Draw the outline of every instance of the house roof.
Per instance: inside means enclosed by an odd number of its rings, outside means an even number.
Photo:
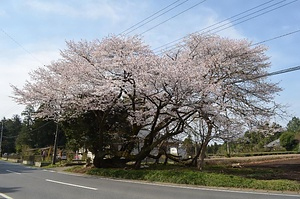
[[[277,139],[271,142],[264,146],[267,148],[271,148],[278,147],[280,146],[280,139]]]

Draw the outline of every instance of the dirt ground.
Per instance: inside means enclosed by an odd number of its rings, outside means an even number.
[[[269,169],[272,171],[274,171],[273,175],[268,175],[270,179],[286,179],[298,181],[300,184],[300,157],[296,158],[292,158],[276,160],[272,160],[259,162],[253,163],[248,163],[243,166],[246,168],[265,169]]]

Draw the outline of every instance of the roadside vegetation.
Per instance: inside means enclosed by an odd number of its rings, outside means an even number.
[[[220,165],[216,166],[207,166],[205,171],[200,172],[195,168],[193,169],[177,165],[151,165],[150,167],[138,170],[128,169],[121,169],[111,168],[107,169],[99,168],[85,168],[78,166],[67,170],[67,171],[76,172],[105,177],[121,179],[139,180],[151,182],[158,182],[180,184],[195,185],[200,186],[240,188],[247,189],[274,190],[272,191],[287,191],[300,192],[300,183],[296,181],[284,179],[276,179],[277,174],[285,171],[278,169],[276,170],[268,168],[263,169],[261,168],[232,168],[229,166]]]

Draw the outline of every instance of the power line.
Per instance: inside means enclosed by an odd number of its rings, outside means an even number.
[[[235,82],[229,83],[231,84],[240,83],[251,80],[262,78],[264,77],[277,75],[286,73],[295,71],[300,70],[300,65],[294,67],[292,67],[285,69],[284,69],[277,71],[269,73],[263,74],[264,75],[259,75],[254,77],[243,80],[233,81]]]
[[[47,122],[41,126],[38,127],[28,132],[33,132],[38,130],[42,128],[52,122],[53,121],[49,121]]]
[[[298,66],[289,68],[273,72],[267,74],[263,76],[263,74],[261,77],[257,77],[260,78],[266,76],[271,76],[281,74],[290,72],[300,70],[300,65]]]
[[[171,4],[170,5],[155,13],[149,17],[148,17],[140,22],[129,28],[125,31],[124,30],[121,34],[127,35],[128,34],[132,32],[145,25],[161,16],[180,6],[187,2],[188,1],[190,0],[185,0],[185,1],[171,8],[155,17],[151,19],[150,18],[153,16],[154,16],[160,12],[164,10],[177,2],[177,0],[175,3]],[[139,25],[138,27],[137,27],[126,33],[123,32],[125,32],[129,29],[132,29],[130,28],[137,26],[135,25]],[[145,21],[146,21],[145,23],[141,23]],[[151,20],[147,20],[149,21],[146,20],[149,19]],[[140,25],[138,24],[142,24]]]
[[[133,25],[125,30],[119,34],[119,35],[123,34],[136,26],[139,25],[145,21],[156,15],[166,9],[180,1],[182,0],[178,0],[174,2],[165,7],[158,11],[148,17],[147,17],[139,22]]]
[[[245,22],[263,15],[278,9],[298,1],[299,0],[295,0],[281,5],[271,9],[268,8],[270,8],[277,5],[282,3],[287,0],[283,0],[283,1],[278,2],[261,9],[257,11],[251,13],[239,18],[227,23],[216,27],[207,31],[206,32],[206,33],[211,32],[211,33],[216,33],[224,30],[234,26]],[[211,27],[215,26],[224,22],[231,18],[238,16],[256,8],[260,7],[269,3],[273,1],[269,1],[267,2],[259,5],[255,7],[245,11],[232,17],[226,19],[220,22],[214,24],[210,26],[205,28],[198,31],[199,33]],[[160,47],[154,48],[156,49],[160,49],[165,46],[170,45],[168,44],[174,43],[183,39],[187,37],[183,37],[181,38],[176,40],[168,43]],[[177,43],[166,48],[172,50],[178,48],[177,45],[179,45],[180,42]],[[258,14],[244,20],[240,21],[238,20],[240,20],[260,12],[262,12],[262,13]],[[226,27],[219,30],[216,29],[218,29],[225,26],[228,25],[230,25]],[[235,21],[239,21],[239,22],[233,24],[231,23]],[[161,51],[162,50],[158,50],[154,53],[157,53]],[[210,31],[216,30],[217,31],[213,32]],[[263,12],[264,10],[268,10],[264,12]]]
[[[252,19],[260,16],[270,12],[278,9],[290,4],[295,2],[299,0],[295,0],[290,2],[289,2],[285,4],[279,6],[272,9],[259,14],[252,17],[244,20],[240,22],[233,24],[220,30],[213,32],[216,33],[229,28],[235,25],[248,21]],[[197,46],[200,42],[200,41],[195,45]],[[283,2],[282,0],[281,2]],[[273,6],[272,4],[271,6]]]
[[[255,45],[257,45],[271,41],[284,37],[294,34],[300,32],[300,29],[298,29],[298,30],[283,34],[269,39],[263,40],[263,41],[252,44],[252,46]]]
[[[279,6],[272,9],[259,14],[244,20],[237,23],[231,25],[220,30],[213,32],[215,33],[219,32],[234,26],[245,22],[255,18],[263,15],[278,9],[288,5],[296,2],[297,1],[299,0],[295,0],[290,2],[289,2],[285,4]],[[270,7],[267,8],[269,8],[273,6],[272,4]],[[280,3],[283,2],[282,0]],[[287,0],[283,0],[285,1]],[[263,8],[262,10],[264,10]],[[229,22],[228,24],[230,24]],[[210,32],[209,30],[208,32]]]
[[[276,0],[271,0],[269,1],[264,3],[249,9],[235,15],[218,22],[208,26],[196,32],[203,32],[201,31],[206,30],[217,25],[227,21],[241,15],[246,13],[250,11],[260,7],[269,3],[273,1],[274,1]],[[169,45],[184,39],[185,37],[185,36],[178,39],[172,41],[159,47],[153,49],[154,51],[162,48]]]
[[[43,64],[42,61],[41,61],[36,57],[22,45],[10,35],[5,31],[4,32],[3,28],[0,28],[0,29],[4,34],[5,35],[9,38],[20,47],[34,59],[38,62],[42,64]]]
[[[254,77],[242,80],[238,80],[230,83],[228,84],[240,83],[251,80],[262,78],[264,77],[276,75],[290,72],[298,70],[300,70],[300,65],[298,66],[289,68],[273,72],[264,74],[263,75],[259,75]],[[294,34],[300,32],[300,29],[294,31],[281,35],[268,39],[267,39],[263,41],[252,44],[251,46],[259,45],[263,43],[277,39]]]
[[[190,7],[175,15],[160,23],[148,29],[140,34],[141,35],[146,33],[147,32],[148,32],[153,29],[165,23],[178,16],[197,6],[205,2],[207,0],[204,0]]]
[[[13,139],[19,136],[3,136],[3,138],[9,139]]]

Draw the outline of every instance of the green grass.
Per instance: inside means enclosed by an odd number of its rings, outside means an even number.
[[[269,178],[271,179],[275,172],[270,169],[263,170],[243,168],[237,169],[233,169],[223,166],[208,167],[206,171],[201,172],[194,169],[176,166],[172,166],[157,166],[139,170],[110,169],[103,169],[93,168],[82,171],[81,167],[75,167],[71,170],[84,172],[90,175],[94,175],[106,177],[136,180],[141,180],[153,182],[160,182],[180,184],[197,185],[201,186],[224,187],[255,189],[267,190],[284,191],[293,191],[300,192],[300,182],[282,179],[264,180]]]
[[[262,180],[267,179],[273,179],[277,177],[279,173],[280,174],[284,172],[284,171],[279,169],[263,168],[232,168],[228,166],[220,165],[213,165],[215,166],[211,166],[207,167],[206,172],[215,173],[220,173],[225,174],[238,176],[242,177],[258,179]]]

